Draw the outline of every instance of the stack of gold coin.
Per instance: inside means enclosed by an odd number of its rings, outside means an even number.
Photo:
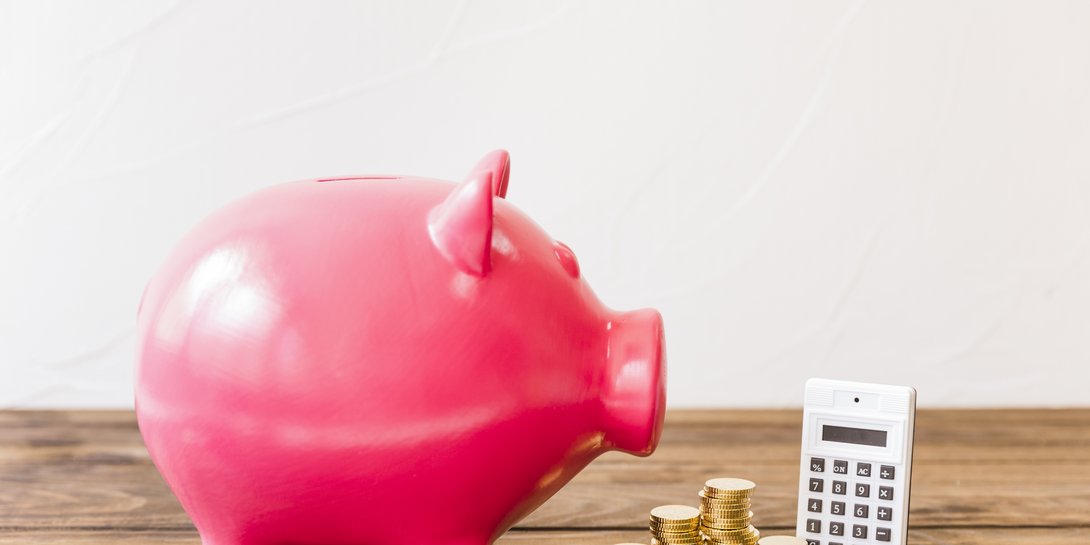
[[[706,481],[704,489],[700,492],[701,502],[700,515],[701,531],[709,543],[715,545],[756,545],[761,534],[750,524],[753,514],[751,510],[751,495],[756,485],[748,480],[733,478],[716,478]]]
[[[650,523],[651,541],[652,545],[699,545],[703,542],[700,531],[700,511],[693,507],[681,505],[665,505],[652,509],[650,515]]]

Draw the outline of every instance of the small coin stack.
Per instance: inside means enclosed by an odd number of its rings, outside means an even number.
[[[652,536],[651,545],[699,545],[703,542],[700,531],[700,511],[694,507],[681,505],[667,505],[657,507],[651,510],[649,528]]]
[[[756,545],[760,535],[757,529],[750,525],[753,514],[751,510],[751,496],[756,484],[748,480],[733,478],[717,478],[708,480],[700,493],[701,501],[700,513],[701,531],[710,545]]]

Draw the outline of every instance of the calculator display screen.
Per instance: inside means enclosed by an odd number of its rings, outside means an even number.
[[[887,431],[827,425],[822,425],[822,440],[826,441],[864,445],[880,447],[886,447],[887,443]]]

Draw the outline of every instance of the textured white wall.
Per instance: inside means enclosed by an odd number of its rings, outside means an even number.
[[[135,310],[143,285],[177,239],[201,217],[232,198],[270,184],[309,176],[396,171],[458,180],[482,152],[504,146],[514,155],[510,199],[578,253],[586,276],[606,303],[617,308],[657,306],[666,318],[672,406],[774,406],[799,404],[803,379],[813,375],[916,385],[923,405],[1085,405],[1090,369],[1090,2],[692,2],[637,6],[627,2],[141,2],[0,2],[0,406],[130,406]]]

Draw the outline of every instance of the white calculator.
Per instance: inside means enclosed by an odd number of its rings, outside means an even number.
[[[912,387],[860,383],[814,378],[806,382],[800,472],[797,535],[811,545],[907,544],[907,538],[916,393]]]

